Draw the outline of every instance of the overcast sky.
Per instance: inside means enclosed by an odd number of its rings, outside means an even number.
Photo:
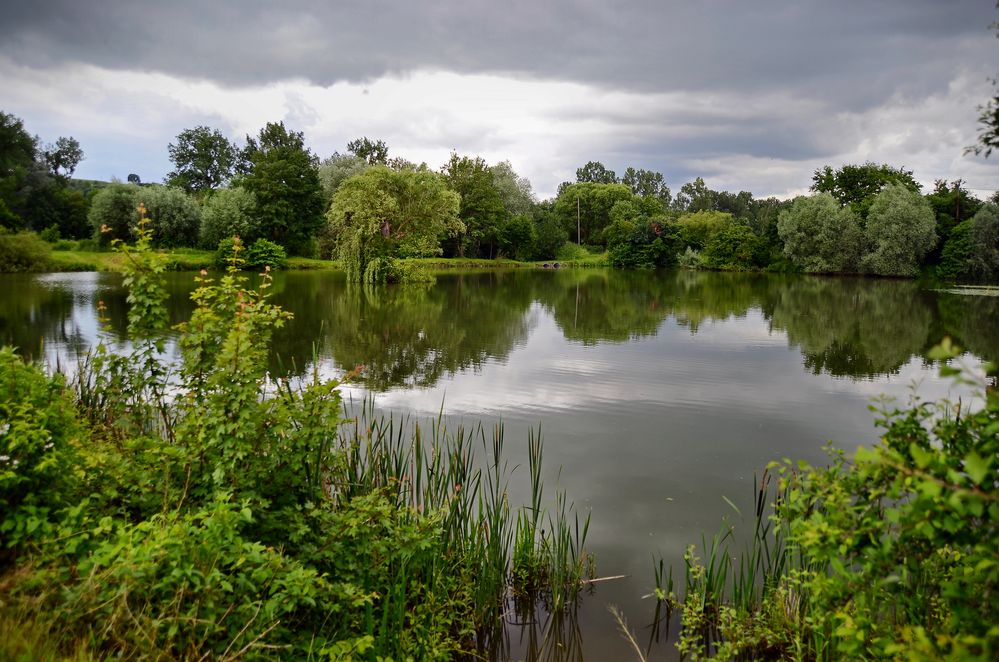
[[[999,43],[989,26],[999,15],[993,0],[831,0],[745,1],[444,0],[436,2],[373,0],[326,1],[194,0],[53,0],[42,2],[5,2],[0,30],[0,109],[15,114],[46,143],[68,134],[80,140],[86,156],[76,176],[103,180],[138,173],[143,181],[160,181],[171,168],[166,147],[181,130],[206,123],[240,142],[272,120],[304,132],[312,151],[325,158],[362,134],[387,141],[391,154],[439,168],[452,150],[494,161],[507,160],[546,198],[589,159],[621,172],[628,166],[663,171],[672,190],[700,175],[711,188],[786,196],[805,191],[817,166],[873,161],[909,168],[928,187],[937,178],[962,179],[982,197],[999,187],[999,155],[987,160],[962,154],[978,133],[978,107],[996,93],[989,79],[999,73]]]

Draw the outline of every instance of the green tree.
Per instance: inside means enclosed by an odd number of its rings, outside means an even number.
[[[537,205],[532,214],[536,232],[535,248],[533,258],[539,260],[549,260],[555,258],[559,250],[568,240],[568,235],[554,212],[554,201],[545,201]]]
[[[936,268],[936,276],[941,279],[953,281],[967,279],[972,273],[972,263],[973,247],[971,239],[971,219],[960,223],[950,231],[949,236],[941,251],[941,256]]]
[[[252,193],[240,187],[216,190],[208,199],[202,210],[201,226],[199,237],[201,246],[206,249],[215,250],[223,239],[239,236],[247,246],[257,238],[257,221],[256,198]]]
[[[537,230],[530,216],[523,214],[512,216],[500,231],[499,244],[501,249],[504,254],[517,260],[529,260],[535,252],[535,244],[537,237]]]
[[[132,230],[139,218],[137,208],[138,204],[137,197],[139,186],[115,182],[101,189],[93,196],[88,218],[95,235],[102,244],[106,244],[115,239],[128,240],[132,235]]]
[[[684,246],[701,252],[718,233],[733,223],[732,214],[714,211],[699,211],[685,214],[679,218],[677,222],[680,238]]]
[[[71,177],[84,157],[83,151],[78,141],[72,137],[59,137],[54,144],[46,146],[43,153],[44,159],[53,175],[60,177]]]
[[[791,209],[780,212],[777,228],[779,236],[783,244],[783,255],[804,272],[819,273],[852,272],[859,266],[863,239],[859,223],[849,207],[843,207],[828,193],[820,193],[812,196],[796,198]]]
[[[673,200],[673,209],[678,212],[692,213],[702,211],[716,211],[718,193],[708,188],[702,177],[697,177],[693,182],[689,182],[683,185]]]
[[[671,202],[671,193],[661,172],[628,167],[621,179],[621,183],[629,186],[635,196],[658,199],[662,204],[664,208],[669,206]]]
[[[702,256],[702,262],[705,266],[717,269],[742,270],[759,268],[765,266],[768,257],[765,248],[765,244],[752,231],[748,226],[737,223],[733,223],[724,228],[713,236],[704,249]]]
[[[363,172],[370,167],[367,161],[359,156],[352,154],[343,154],[335,153],[330,157],[324,160],[318,168],[318,177],[323,190],[324,208],[328,206],[340,184],[350,177]]]
[[[201,218],[201,211],[197,203],[181,189],[173,187],[157,186],[139,187],[135,193],[135,200],[144,205],[152,234],[152,239],[155,245],[161,247],[186,247],[195,246],[198,242]]]
[[[870,207],[864,232],[865,251],[860,264],[866,272],[880,275],[913,276],[917,274],[921,259],[936,243],[935,218],[928,202],[915,192],[901,184],[888,184],[884,190],[877,195]]]
[[[531,183],[528,179],[517,174],[509,161],[503,161],[489,168],[493,175],[493,183],[507,212],[512,215],[530,214],[536,203]]]
[[[29,174],[35,165],[37,150],[37,140],[25,130],[22,120],[13,115],[0,111],[0,223],[5,227],[16,229],[24,227],[25,221],[19,212],[23,209],[26,196],[24,190]]]
[[[311,254],[313,237],[322,224],[323,198],[314,156],[305,146],[303,133],[287,130],[282,122],[267,124],[260,132],[257,139],[248,136],[245,154],[250,170],[238,183],[256,196],[257,204],[257,226],[259,235],[283,246],[292,254]]]
[[[849,205],[862,222],[866,221],[870,207],[878,194],[891,184],[898,184],[915,193],[919,193],[921,186],[914,180],[912,171],[893,167],[886,164],[879,165],[872,162],[867,162],[861,165],[846,165],[835,171],[829,166],[815,170],[811,191],[830,193],[841,205]]]
[[[374,166],[365,172],[347,179],[337,190],[328,213],[329,233],[334,239],[334,253],[352,281],[372,281],[385,280],[387,275],[381,270],[398,258],[440,254],[440,239],[462,232],[464,228],[459,218],[460,196],[449,188],[442,176],[425,169],[395,171],[383,166]]]
[[[482,158],[460,157],[452,151],[449,161],[442,167],[442,173],[449,187],[461,196],[459,216],[464,226],[464,232],[458,239],[456,254],[461,256],[484,257],[492,258],[502,229],[506,222],[508,215],[495,183],[492,171]]]
[[[982,206],[972,219],[970,230],[971,252],[971,269],[976,277],[992,282],[999,281],[999,204],[989,203]]]
[[[366,137],[351,140],[347,145],[348,151],[358,157],[366,161],[369,165],[386,164],[388,160],[388,148],[385,142],[381,140],[372,140]]]
[[[630,201],[634,197],[629,187],[623,184],[592,183],[588,182],[572,184],[566,187],[555,201],[554,212],[559,222],[569,238],[583,244],[595,244],[603,242],[602,232],[611,222],[610,211],[618,201]],[[578,238],[577,235],[577,209],[578,213]]]
[[[166,182],[169,186],[178,187],[190,193],[200,194],[217,188],[229,181],[236,171],[239,158],[239,152],[233,143],[219,131],[203,125],[184,130],[178,135],[175,143],[168,144],[168,151],[175,168],[167,175]]]
[[[576,183],[583,183],[614,184],[619,181],[614,171],[607,169],[600,161],[590,161],[576,170]]]
[[[938,239],[937,245],[927,257],[927,263],[934,264],[939,262],[942,256],[942,250],[948,241],[952,231],[959,224],[971,218],[975,214],[982,203],[963,188],[963,181],[959,179],[951,183],[944,180],[936,180],[933,192],[925,196],[934,212],[936,219],[936,232]]]

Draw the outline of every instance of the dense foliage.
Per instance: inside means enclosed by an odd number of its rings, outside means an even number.
[[[502,616],[512,591],[529,607],[540,599],[557,613],[574,605],[588,562],[581,549],[586,524],[570,529],[564,497],[548,515],[541,501],[540,446],[531,442],[532,507],[512,513],[507,502],[500,433],[493,440],[436,426],[431,437],[413,429],[410,443],[366,409],[346,422],[337,383],[314,376],[297,385],[267,378],[269,340],[291,315],[268,302],[269,274],[252,291],[236,268],[241,257],[237,239],[231,269],[217,281],[200,274],[191,318],[178,326],[179,365],[163,364],[166,317],[162,256],[152,251],[148,220],[142,219],[135,248],[118,246],[128,254],[129,348],[105,338],[79,368],[72,385],[23,362],[10,348],[0,351],[0,566],[5,593],[0,615],[37,639],[0,641],[0,656],[82,653],[93,657],[158,658],[351,659],[355,658],[445,659],[502,644]],[[491,458],[480,468],[473,455],[481,438]]]
[[[769,491],[769,477],[760,482],[754,540],[735,564],[722,538],[716,537],[702,559],[689,549],[679,650],[690,659],[756,657],[811,659],[994,659],[999,653],[999,631],[994,624],[999,608],[999,493],[999,396],[971,374],[945,365],[943,372],[978,387],[983,406],[969,410],[960,403],[915,401],[905,408],[885,402],[879,410],[882,442],[872,449],[859,448],[850,460],[840,451],[832,451],[832,463],[825,467],[774,463],[780,482],[775,494]],[[955,359],[960,353],[946,341],[930,354],[935,359]],[[660,598],[673,605],[667,588],[661,585]],[[766,516],[766,500],[774,498],[772,515]]]
[[[330,236],[334,237],[335,255],[352,281],[381,282],[406,279],[395,263],[400,258],[440,254],[441,239],[463,231],[465,225],[459,220],[460,195],[448,189],[442,176],[423,168],[396,170],[383,166],[375,166],[346,180],[336,192],[327,216]]]
[[[71,179],[83,151],[72,137],[42,147],[15,116],[4,114],[0,127],[0,225],[42,233],[59,250],[74,245],[56,242],[92,235],[105,248],[113,238],[129,239],[137,204],[143,201],[153,220],[155,245],[166,248],[197,247],[212,251],[226,238],[239,235],[246,243],[265,238],[294,255],[349,258],[345,264],[378,264],[367,278],[383,282],[419,278],[415,269],[398,259],[419,256],[580,262],[646,267],[672,265],[696,269],[918,276],[945,281],[996,282],[999,278],[990,213],[969,224],[986,202],[973,196],[961,180],[935,182],[932,192],[922,195],[912,170],[874,162],[819,168],[811,176],[814,195],[788,200],[754,198],[753,193],[712,190],[700,176],[672,191],[661,172],[628,166],[622,175],[595,160],[577,169],[575,182],[562,182],[554,199],[537,200],[530,184],[507,160],[491,165],[479,156],[452,154],[437,172],[441,180],[420,176],[428,201],[439,200],[444,192],[457,197],[459,224],[416,210],[397,208],[406,185],[376,186],[387,197],[355,191],[336,196],[348,182],[411,178],[432,168],[390,155],[386,142],[361,136],[322,161],[307,148],[304,135],[279,123],[268,123],[241,148],[217,130],[203,125],[182,131],[167,148],[176,167],[167,179],[171,188],[145,186],[138,175],[129,174],[128,185]],[[379,239],[371,226],[359,234],[352,229],[377,220],[379,234],[389,213],[391,232]],[[375,168],[382,169],[371,180],[356,179]],[[671,239],[652,246],[664,230]],[[563,248],[569,240],[583,249]]]

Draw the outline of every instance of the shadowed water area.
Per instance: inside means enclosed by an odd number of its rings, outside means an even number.
[[[967,362],[999,361],[999,298],[933,292],[909,281],[695,272],[539,271],[443,273],[432,287],[378,287],[347,285],[342,275],[323,272],[278,273],[272,298],[296,317],[273,337],[272,373],[300,375],[315,367],[332,378],[363,364],[362,378],[343,388],[355,401],[371,395],[379,409],[426,421],[443,409],[455,423],[504,422],[510,466],[526,463],[528,429],[542,427],[547,496],[562,487],[579,512],[592,514],[587,549],[595,555],[598,575],[628,577],[598,584],[582,604],[575,623],[565,624],[561,646],[529,641],[530,632],[509,627],[511,659],[634,659],[606,607],[618,604],[641,645],[649,644],[653,609],[653,557],[662,554],[682,578],[683,548],[718,530],[724,517],[739,527],[741,519],[723,496],[750,515],[754,478],[770,460],[786,457],[820,463],[828,440],[847,450],[877,441],[870,399],[883,393],[905,400],[916,383],[922,397],[961,396],[923,355],[946,335],[968,351]],[[98,301],[104,301],[110,338],[123,340],[128,306],[119,274],[0,275],[0,340],[60,366],[70,366],[98,340]],[[194,285],[192,274],[167,274],[172,322],[186,320],[193,308],[188,296]],[[511,502],[523,498],[528,478],[524,467],[510,485]],[[650,659],[675,659],[675,651],[667,640],[651,645]]]

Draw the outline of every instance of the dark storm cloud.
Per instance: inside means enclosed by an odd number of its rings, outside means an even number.
[[[425,68],[471,73],[487,72],[582,82],[641,91],[719,89],[738,91],[793,87],[806,96],[837,99],[844,106],[863,107],[876,102],[901,83],[917,93],[943,86],[962,62],[994,56],[995,51],[982,49],[995,8],[990,0],[909,0],[893,2],[806,0],[791,2],[665,2],[660,0],[620,3],[603,1],[459,0],[420,3],[371,0],[341,2],[171,1],[108,0],[95,2],[63,0],[9,5],[0,28],[0,54],[34,67],[80,61],[114,69],[147,70],[241,86],[299,77],[324,86],[341,80],[358,81]]]

